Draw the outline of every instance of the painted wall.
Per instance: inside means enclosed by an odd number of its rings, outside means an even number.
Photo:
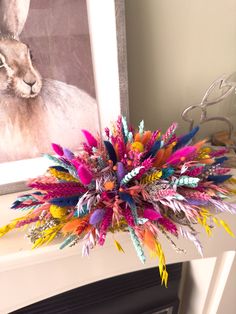
[[[130,114],[132,122],[136,123],[144,118],[147,126],[153,129],[158,127],[164,129],[174,120],[182,123],[181,132],[188,127],[181,120],[180,115],[184,108],[192,104],[198,103],[211,82],[223,74],[230,74],[236,70],[236,0],[230,0],[197,0],[126,0],[126,13],[128,60],[129,89],[130,103]],[[226,114],[232,117],[232,122],[236,123],[236,101],[235,96],[215,108],[211,108],[210,114]],[[208,134],[215,130],[224,128],[224,124],[212,122],[210,126],[202,128],[202,134]]]
[[[144,118],[146,126],[152,129],[160,128],[165,130],[173,120],[181,123],[180,132],[185,131],[188,126],[180,119],[181,112],[190,105],[199,103],[205,91],[214,80],[225,73],[229,75],[236,70],[236,0],[230,0],[197,0],[126,0],[126,19],[130,112],[131,123],[136,124]],[[236,270],[235,261],[220,301],[215,298],[215,291],[219,288],[222,294],[225,283],[224,279],[217,284],[219,272],[214,272],[214,277],[210,264],[215,262],[214,259],[209,259],[209,266],[204,259],[195,261],[189,263],[189,274],[187,283],[189,300],[182,307],[184,314],[203,313],[209,314],[213,308],[218,309],[217,313],[234,313],[232,306],[236,290],[235,286]],[[232,121],[236,126],[236,99],[234,95],[210,110],[210,115],[227,115],[231,117]],[[201,128],[201,135],[209,135],[213,132],[225,128],[224,124],[214,122]],[[219,239],[220,246],[224,238]]]

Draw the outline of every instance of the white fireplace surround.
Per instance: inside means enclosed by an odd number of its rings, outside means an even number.
[[[24,236],[24,230],[9,233],[0,239],[0,313],[7,313],[51,296],[95,281],[130,272],[156,266],[159,262],[148,258],[145,266],[141,264],[134,249],[128,234],[118,234],[114,237],[122,244],[126,254],[119,253],[114,246],[113,236],[109,236],[104,246],[92,250],[89,257],[81,257],[81,244],[62,250],[56,244],[33,250],[28,240]],[[215,228],[213,237],[209,238],[202,231],[200,238],[204,247],[204,259],[196,260],[200,258],[193,244],[183,239],[177,241],[178,246],[187,249],[187,254],[178,254],[163,237],[161,241],[168,264],[187,261],[192,261],[189,267],[193,281],[194,279],[195,295],[189,295],[188,307],[192,306],[191,312],[185,313],[216,313],[224,291],[235,256],[236,246],[235,239],[230,237],[222,228]],[[1,225],[16,217],[16,213],[8,208],[17,195],[15,194],[0,196],[1,210]],[[235,233],[236,230],[236,217],[229,214],[225,214],[221,217],[228,222]]]

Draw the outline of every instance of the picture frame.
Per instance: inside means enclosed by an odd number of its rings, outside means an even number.
[[[102,1],[92,0],[86,0],[87,7],[92,57],[95,84],[96,98],[98,105],[100,128],[100,132],[121,114],[129,118],[128,93],[127,61],[126,50],[125,6],[124,0],[106,0]],[[0,164],[0,171],[1,175],[0,182],[0,195],[9,194],[27,190],[26,181],[30,178],[36,177],[45,172],[49,164],[43,157],[16,161],[6,162]],[[58,138],[58,143],[61,141]]]

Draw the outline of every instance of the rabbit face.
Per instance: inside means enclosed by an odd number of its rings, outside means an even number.
[[[41,77],[39,73],[35,68],[32,63],[30,52],[28,46],[15,39],[9,38],[0,38],[0,91],[9,94],[17,96],[21,98],[31,98],[36,97],[39,93],[42,87],[42,82]]]

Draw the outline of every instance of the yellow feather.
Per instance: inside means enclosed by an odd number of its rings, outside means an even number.
[[[235,237],[234,233],[233,233],[228,225],[224,220],[220,220],[220,223],[224,228],[228,234],[234,238]]]
[[[231,184],[236,184],[236,178],[230,177],[232,178],[230,178],[226,181]]]
[[[57,169],[51,168],[49,170],[50,174],[60,180],[68,181],[72,181],[77,182],[80,181],[74,177],[70,174],[66,172],[55,170]]]
[[[45,239],[42,238],[40,238],[36,240],[32,248],[33,249],[42,245],[43,244],[43,240]]]
[[[166,265],[165,256],[161,246],[159,242],[156,241],[156,252],[158,256],[159,260],[159,270],[161,278],[161,283],[163,284],[164,282],[165,286],[166,287],[167,287],[168,275],[168,273],[166,269]]]
[[[47,242],[46,240],[46,245],[47,245],[55,238],[58,233],[58,231],[56,231],[49,236],[48,237]]]
[[[219,228],[220,224],[219,220],[215,217],[213,217],[213,221]]]
[[[166,289],[167,287],[168,277],[168,273],[165,269],[162,275],[162,283],[161,281],[162,285],[164,282]]]
[[[163,284],[164,282],[165,286],[166,287],[167,287],[168,275],[168,273],[166,269],[166,265],[165,256],[161,246],[160,243],[155,240],[155,247],[153,251],[152,249],[150,253],[151,257],[158,257],[159,261],[159,271],[161,279],[161,283]]]
[[[207,223],[206,217],[200,218],[199,216],[197,219],[199,224],[201,224],[204,228],[208,236],[211,236],[212,235],[212,231],[210,227]]]
[[[114,240],[116,247],[117,248],[119,252],[121,252],[125,253],[122,247],[118,241]]]
[[[16,220],[12,222],[11,223],[4,226],[0,228],[0,237],[1,237],[13,229],[14,229],[17,223],[17,220]]]
[[[67,212],[67,208],[66,207],[62,207],[55,205],[51,205],[50,208],[50,212],[53,218],[61,219],[66,216]]]
[[[141,181],[141,184],[148,184],[152,183],[157,180],[161,178],[162,174],[162,171],[157,171],[149,175],[144,176]]]

